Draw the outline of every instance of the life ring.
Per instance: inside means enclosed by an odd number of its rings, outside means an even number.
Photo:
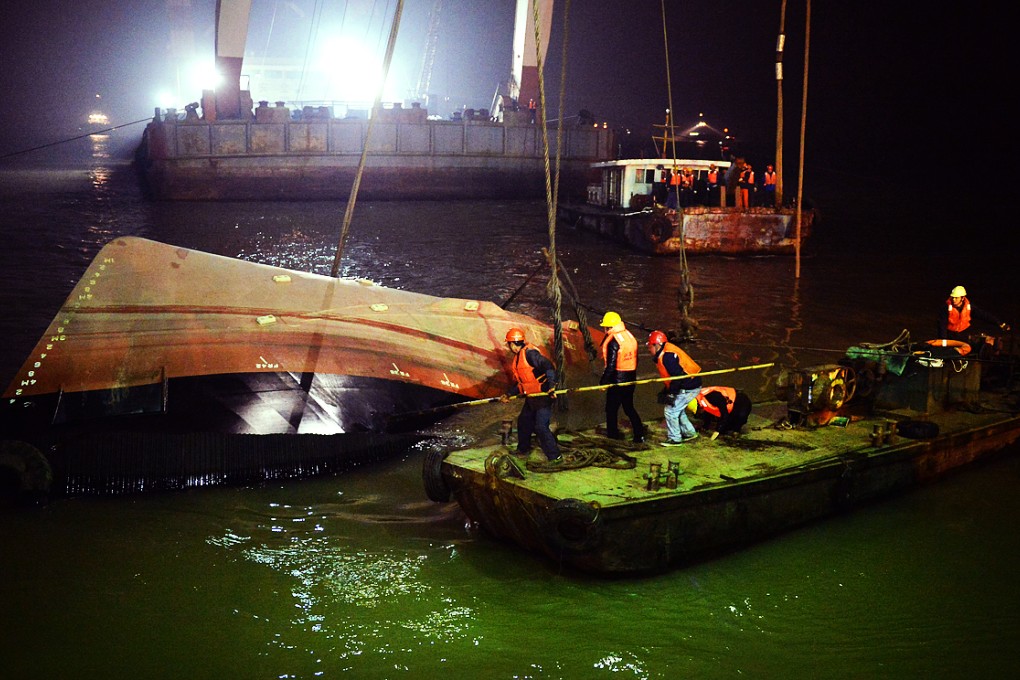
[[[423,481],[426,495],[431,501],[443,503],[450,501],[451,491],[442,473],[442,464],[449,452],[438,450],[430,450],[425,457],[423,465]]]
[[[913,420],[900,421],[896,425],[896,432],[905,437],[912,439],[931,439],[937,437],[939,433],[939,426],[935,423],[927,421]]]
[[[938,339],[926,340],[926,344],[935,347],[954,348],[960,356],[967,356],[971,351],[971,347],[968,343],[958,340]]]
[[[594,502],[587,502],[574,498],[566,498],[556,502],[545,515],[543,523],[544,534],[549,544],[559,552],[586,552],[598,546],[602,540],[603,526],[600,503]]]
[[[41,502],[48,496],[52,483],[52,472],[48,461],[38,449],[26,442],[13,440],[2,440],[0,444],[0,498],[9,503],[20,504]]]

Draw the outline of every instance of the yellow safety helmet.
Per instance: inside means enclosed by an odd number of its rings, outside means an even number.
[[[967,293],[966,289],[960,285],[956,285],[952,290],[949,297],[966,297]]]
[[[688,412],[692,415],[696,415],[698,408],[698,401],[696,397],[687,404],[686,408]]]
[[[600,325],[603,327],[611,327],[621,323],[622,320],[619,314],[613,311],[609,311],[605,313]]]

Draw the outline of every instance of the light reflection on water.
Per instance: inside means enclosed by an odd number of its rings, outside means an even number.
[[[4,601],[0,652],[12,677],[332,677],[346,670],[365,678],[462,676],[560,678],[621,677],[999,677],[1013,670],[1011,644],[1020,632],[1015,576],[1020,546],[1014,527],[1020,516],[1020,465],[1013,457],[937,485],[709,562],[657,577],[608,581],[561,573],[556,565],[493,542],[466,524],[456,506],[427,502],[421,482],[422,448],[400,458],[340,476],[246,489],[209,489],[135,498],[66,500],[43,509],[9,512],[0,520],[0,600]],[[343,212],[343,203],[152,204],[140,199],[130,174],[100,154],[98,164],[70,171],[29,169],[4,176],[0,284],[5,294],[0,326],[6,344],[0,376],[9,379],[100,246],[119,234],[133,234],[220,254],[329,275]],[[879,274],[870,252],[848,248],[824,231],[795,283],[789,258],[698,258],[690,261],[701,332],[691,352],[705,368],[771,361],[803,365],[830,361],[850,343],[891,341],[905,326],[922,338],[947,280],[994,281],[964,257],[947,273],[944,260],[890,248]],[[503,302],[516,294],[511,310],[548,318],[541,275],[517,292],[543,261],[540,247],[548,242],[543,205],[531,202],[484,201],[456,203],[359,203],[345,252],[343,274],[423,293]],[[639,331],[676,323],[676,263],[638,255],[565,231],[557,235],[558,252],[586,303],[598,311],[613,308]],[[1017,318],[1014,292],[984,284],[985,298],[1005,318]],[[470,436],[451,423],[447,442]]]

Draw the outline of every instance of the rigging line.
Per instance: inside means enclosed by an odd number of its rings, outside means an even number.
[[[562,296],[558,279],[558,271],[556,263],[555,218],[555,195],[553,190],[549,156],[548,126],[546,113],[547,109],[544,78],[544,65],[542,57],[541,32],[539,6],[539,0],[532,0],[532,13],[535,36],[536,61],[539,90],[539,115],[542,133],[546,199],[547,203],[547,222],[550,245],[549,249],[550,275],[547,291],[553,302],[554,332],[554,346],[557,362],[557,376],[560,381],[564,380],[565,354],[561,318]],[[558,171],[561,149],[557,146],[556,166]],[[562,122],[558,127],[558,136],[562,130]]]
[[[305,95],[304,88],[307,74],[309,70],[310,58],[311,51],[317,34],[322,8],[321,0],[316,0],[311,14],[308,39],[306,40],[305,51],[301,73],[297,89],[297,96],[298,100],[303,100]],[[346,12],[346,3],[345,5],[345,14]]]
[[[3,159],[51,147],[85,138],[93,135],[102,134],[126,127],[153,120],[153,117],[150,116],[142,119],[92,132],[86,133],[73,137],[48,143],[33,147],[0,155],[0,159]]]
[[[393,54],[403,8],[403,0],[397,0],[383,64],[381,79],[366,129],[361,156],[345,211],[340,237],[331,272],[331,276],[338,278],[344,243],[347,236],[366,162],[373,125],[377,117],[376,113],[381,109],[381,101]]]
[[[399,413],[388,416],[387,420],[415,417],[438,412],[499,402],[507,402],[525,398],[530,395],[504,395],[455,403],[412,412]],[[561,395],[594,391],[604,391],[618,387],[639,385],[663,382],[676,379],[676,376],[661,377],[655,377],[638,379],[633,381],[559,389],[552,391],[555,395]],[[698,372],[699,377],[719,375],[774,367],[775,363],[761,363],[730,368]]]
[[[511,303],[524,289],[533,278],[546,266],[544,262],[540,262],[531,273],[527,276],[525,280],[510,296],[505,302],[500,305],[500,309],[506,309]]]

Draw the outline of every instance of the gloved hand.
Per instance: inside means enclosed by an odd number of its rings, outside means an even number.
[[[1008,323],[1002,322],[1004,323],[1000,324],[1000,329],[1006,332],[1010,331],[1011,329],[1010,325]]]
[[[548,397],[555,400],[557,397],[556,388],[554,387],[547,392]]]
[[[499,397],[499,401],[504,404],[509,403],[510,399],[508,395],[504,394]]]
[[[669,393],[667,389],[662,389],[657,395],[657,402],[660,404],[672,406],[675,402],[676,395]]]

